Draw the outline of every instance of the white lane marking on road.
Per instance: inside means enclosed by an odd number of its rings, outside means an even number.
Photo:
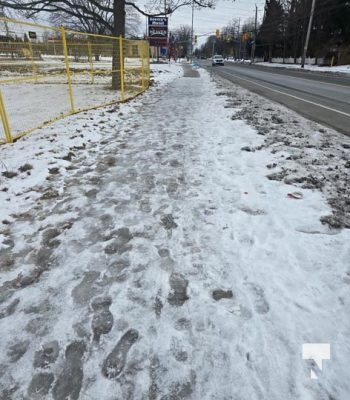
[[[275,89],[273,89],[270,87],[260,84],[256,82],[239,76],[238,78],[249,82],[262,87],[268,89],[277,93],[285,95],[293,98],[322,108],[350,117],[350,114],[322,105],[318,103],[307,100]],[[232,77],[232,74],[228,74],[226,75],[231,75]]]

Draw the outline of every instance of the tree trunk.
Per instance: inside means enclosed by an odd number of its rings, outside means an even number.
[[[121,73],[120,69],[121,61],[120,47],[118,38],[121,36],[124,38],[125,34],[125,0],[114,0],[113,5],[113,15],[114,21],[112,34],[114,38],[113,43],[112,69],[112,89],[121,90]]]

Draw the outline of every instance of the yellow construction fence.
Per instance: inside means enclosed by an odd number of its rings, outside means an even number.
[[[150,79],[149,48],[148,42],[143,40],[132,40],[109,36],[89,34],[25,22],[0,18],[0,111],[2,124],[0,124],[0,143],[11,142],[17,138],[56,120],[81,111],[108,105],[134,97],[148,88]]]

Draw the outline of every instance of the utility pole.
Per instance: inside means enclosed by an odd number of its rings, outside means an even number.
[[[257,30],[257,19],[258,9],[256,4],[255,6],[255,19],[254,36],[254,40],[252,45],[251,54],[251,64],[254,63],[255,53],[256,46]]]
[[[194,0],[192,0],[192,15],[191,32],[191,36],[190,51],[190,55],[191,63],[193,60],[193,31],[194,15]]]
[[[166,50],[165,55],[168,56],[169,56],[169,61],[170,63],[170,55],[169,55],[170,53],[169,39],[167,36],[166,48],[165,46]],[[167,5],[166,0],[164,0],[164,16],[166,19],[167,15]],[[169,23],[168,26],[169,28]],[[158,59],[157,61],[159,61]]]
[[[311,12],[309,21],[307,34],[304,47],[301,64],[301,68],[304,68],[305,60],[308,47],[309,40],[312,26],[313,17],[314,13],[315,5],[316,0],[312,0]]]

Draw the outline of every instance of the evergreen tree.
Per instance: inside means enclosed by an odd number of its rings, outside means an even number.
[[[265,12],[262,24],[260,28],[260,33],[259,38],[262,44],[262,48],[264,53],[264,58],[271,62],[273,56],[273,52],[276,47],[282,48],[283,37],[284,15],[284,11],[283,6],[281,0],[266,0],[265,8]]]

